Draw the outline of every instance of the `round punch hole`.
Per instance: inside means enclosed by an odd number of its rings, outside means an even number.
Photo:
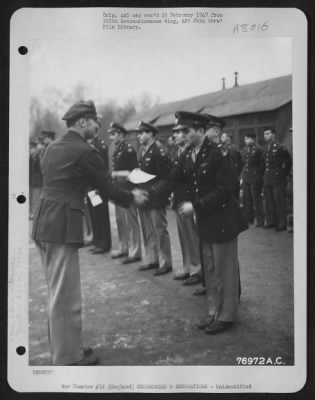
[[[20,355],[24,355],[26,351],[26,348],[23,346],[18,346],[16,349],[17,354]]]
[[[27,198],[23,195],[19,195],[18,197],[17,195],[17,202],[21,204],[25,203],[26,199]]]
[[[18,48],[18,52],[22,55],[23,55],[27,54],[28,50],[26,46],[21,46]]]

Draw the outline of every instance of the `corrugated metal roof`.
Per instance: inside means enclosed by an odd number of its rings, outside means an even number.
[[[179,110],[197,112],[207,112],[219,117],[227,117],[237,115],[257,112],[272,111],[292,101],[292,75],[288,75],[267,80],[210,93],[174,102],[156,105],[145,113],[137,114],[124,125],[130,130],[137,128],[137,122],[141,119],[155,124],[158,126],[164,126],[174,124],[174,113]]]

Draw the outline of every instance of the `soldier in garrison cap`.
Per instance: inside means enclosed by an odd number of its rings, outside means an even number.
[[[166,206],[168,203],[168,195],[153,199],[155,200],[149,203],[147,209],[140,209],[139,213],[141,224],[145,252],[144,259],[144,263],[140,268],[141,271],[156,269],[154,276],[162,275],[172,271],[172,263],[170,239],[167,227],[166,210]],[[142,147],[139,162],[139,168],[143,171],[150,174],[155,175],[154,179],[140,187],[148,189],[155,185],[158,181],[167,176],[171,168],[171,164],[170,159],[164,148],[155,141],[155,136],[159,130],[152,124],[140,121],[137,129],[138,139]]]
[[[112,252],[112,258],[115,259],[126,257],[122,262],[122,264],[130,264],[141,260],[141,239],[137,208],[133,205],[127,208],[124,208],[116,205],[115,209],[119,243],[119,250]],[[108,130],[110,139],[114,147],[114,151],[112,157],[112,179],[125,188],[130,188],[130,183],[127,182],[127,177],[132,170],[138,167],[137,153],[133,147],[126,140],[128,132],[123,126],[115,122],[112,122]]]
[[[185,201],[179,208],[179,212],[185,215],[196,213],[199,236],[201,244],[207,293],[207,317],[198,324],[198,328],[203,330],[208,334],[215,334],[231,328],[236,320],[239,303],[239,280],[238,247],[237,242],[239,233],[248,228],[234,195],[234,191],[237,184],[236,176],[233,172],[233,166],[225,158],[214,142],[210,141],[206,132],[209,127],[209,120],[208,116],[187,112],[177,112],[175,115],[177,128],[188,129],[187,138],[189,145],[183,154],[178,165],[172,169],[171,173],[149,192],[150,196],[156,197],[167,194],[177,186],[186,181],[193,189],[192,201]]]
[[[277,233],[286,229],[286,192],[287,178],[290,172],[292,165],[292,159],[287,149],[276,140],[276,132],[274,128],[267,128],[264,132],[264,139],[266,143],[263,156],[264,160],[264,194],[266,219],[264,228],[276,228]]]
[[[174,280],[184,280],[183,285],[186,286],[196,285],[202,282],[202,277],[199,241],[194,213],[187,215],[182,214],[178,210],[181,204],[186,201],[192,201],[193,191],[193,187],[186,182],[184,180],[181,185],[176,186],[173,192],[173,198],[172,205],[176,213],[176,217],[178,233],[182,256],[183,263],[180,269],[175,275]],[[187,135],[188,129],[176,125],[172,130],[175,143],[177,150],[174,156],[173,163],[173,167],[177,166],[187,146]]]
[[[263,215],[262,194],[263,172],[263,152],[261,147],[256,144],[256,134],[248,132],[245,136],[245,146],[242,152],[242,157],[244,165],[241,176],[242,178],[242,184],[244,192],[244,213],[248,223],[253,223],[256,218],[256,227],[263,226],[264,217]]]
[[[125,207],[129,206],[133,202],[140,206],[147,200],[144,194],[136,190],[132,192],[123,190],[112,184],[110,179],[104,170],[104,164],[100,153],[88,144],[87,140],[95,137],[100,126],[97,116],[94,102],[81,102],[73,105],[66,113],[63,118],[66,122],[68,129],[67,133],[58,140],[49,145],[42,160],[43,187],[41,197],[35,213],[32,236],[39,250],[45,272],[48,288],[48,317],[49,341],[53,365],[87,365],[96,364],[98,360],[93,351],[82,347],[81,302],[79,255],[78,250],[83,244],[82,210],[84,209],[84,196],[89,187],[97,189],[103,199],[109,198]]]

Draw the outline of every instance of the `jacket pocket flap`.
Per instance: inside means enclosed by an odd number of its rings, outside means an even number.
[[[82,210],[83,212],[84,208],[84,205],[83,200],[78,199],[74,199],[73,200],[72,199],[70,203],[70,207],[71,209]]]

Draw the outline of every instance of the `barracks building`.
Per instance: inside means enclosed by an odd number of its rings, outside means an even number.
[[[233,143],[242,148],[244,144],[244,136],[248,133],[255,133],[259,144],[264,145],[263,132],[266,127],[273,127],[277,130],[279,142],[283,144],[291,151],[292,147],[292,107],[292,75],[283,76],[250,84],[239,85],[237,72],[235,74],[235,82],[233,88],[225,88],[225,79],[223,78],[222,90],[177,101],[163,104],[158,104],[146,112],[133,115],[125,124],[126,129],[132,131],[136,129],[138,121],[142,120],[152,123],[158,127],[160,132],[157,137],[162,143],[166,143],[167,138],[172,132],[174,121],[174,113],[179,110],[212,114],[225,120],[226,124],[225,131],[231,133]],[[130,138],[131,142],[137,147],[135,133],[131,133]]]

